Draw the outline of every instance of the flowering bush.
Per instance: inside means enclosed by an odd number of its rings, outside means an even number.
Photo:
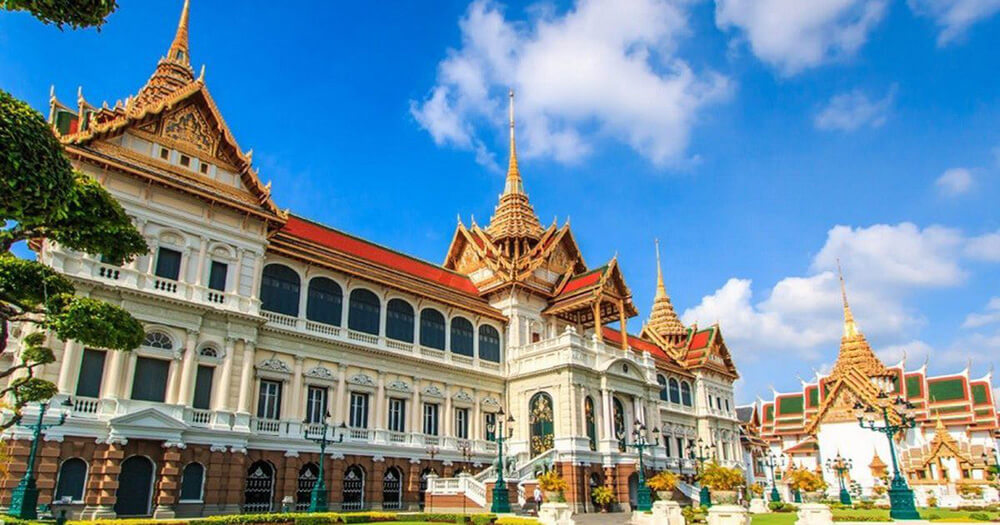
[[[714,462],[706,465],[699,477],[701,484],[714,491],[736,491],[744,485],[744,478],[743,473],[739,469],[724,467]]]
[[[568,489],[568,483],[553,469],[538,476],[537,481],[541,490],[547,492],[562,492]]]
[[[668,471],[662,471],[645,481],[647,486],[654,491],[661,492],[667,492],[672,491],[677,487],[679,479],[677,475]]]
[[[810,470],[806,469],[795,469],[788,476],[788,484],[794,489],[806,492],[816,492],[823,491],[827,488],[827,484],[821,476]]]

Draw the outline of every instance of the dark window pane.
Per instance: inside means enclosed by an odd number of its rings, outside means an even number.
[[[71,497],[73,501],[80,501],[83,499],[84,489],[87,471],[87,465],[81,458],[70,458],[63,462],[60,467],[58,475],[58,483],[56,488],[55,499],[59,500],[65,497]]]
[[[76,392],[76,396],[99,398],[102,380],[106,354],[104,350],[85,349],[82,357]]]
[[[159,402],[165,401],[165,396],[169,366],[169,361],[144,357],[137,357],[131,399]]]
[[[680,403],[681,399],[680,394],[680,389],[678,381],[672,378],[669,381],[669,398],[670,402],[675,403]]]
[[[307,301],[307,310],[306,315],[307,319],[335,326],[339,326],[341,322],[342,308],[342,291],[340,286],[330,278],[316,277],[309,282]]]
[[[159,247],[155,271],[155,276],[173,280],[179,280],[180,265],[182,256],[180,252],[169,248]]]
[[[183,470],[181,485],[180,501],[202,501],[202,488],[204,477],[204,467],[199,463],[189,463]]]
[[[260,294],[261,309],[297,317],[299,308],[300,279],[294,270],[279,264],[270,264],[263,269]]]
[[[412,307],[407,302],[400,299],[393,299],[388,302],[387,307],[386,334],[388,338],[411,343],[413,342],[414,324],[414,312]]]
[[[498,331],[491,326],[483,325],[479,329],[479,357],[484,360],[494,362],[500,362],[500,340]]]
[[[380,312],[381,304],[379,299],[373,292],[363,289],[357,289],[351,292],[350,299],[350,305],[348,323],[348,327],[353,330],[375,335],[379,334]]]
[[[444,316],[436,310],[428,308],[421,311],[420,318],[420,344],[423,346],[443,350],[445,349],[445,323]]]
[[[274,381],[261,380],[259,392],[257,417],[267,419],[280,419],[281,391],[282,383]]]
[[[225,263],[217,261],[212,261],[211,264],[208,287],[218,291],[225,291],[226,285],[228,265]]]
[[[474,333],[472,323],[464,318],[457,317],[452,320],[451,327],[451,351],[456,354],[473,357],[473,343]]]
[[[209,409],[211,396],[214,368],[210,366],[198,365],[197,370],[195,388],[192,407],[199,409]]]

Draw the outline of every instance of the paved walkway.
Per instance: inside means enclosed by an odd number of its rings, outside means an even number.
[[[577,525],[623,525],[628,523],[631,517],[631,513],[623,513],[584,513],[574,514],[572,518]]]

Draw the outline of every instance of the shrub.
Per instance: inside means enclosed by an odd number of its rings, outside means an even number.
[[[689,507],[691,506],[682,508],[682,514],[687,524],[698,523],[705,523],[707,520],[706,513],[706,509],[698,507]]]
[[[788,484],[794,489],[805,492],[816,492],[826,490],[827,484],[821,476],[810,470],[806,469],[796,469],[791,471],[788,477]]]
[[[647,486],[654,491],[661,492],[667,492],[672,491],[677,487],[679,479],[677,475],[669,471],[661,471],[645,481]]]
[[[593,489],[591,495],[594,500],[598,505],[605,506],[615,503],[615,494],[611,488],[604,486],[598,486]]]
[[[887,515],[853,514],[847,513],[842,514],[837,514],[833,516],[833,522],[889,522],[894,521]]]
[[[983,489],[981,486],[973,485],[958,485],[957,490],[960,496],[967,499],[977,499],[982,497],[983,493]]]
[[[764,486],[760,484],[756,483],[750,486],[751,493],[752,492],[756,497],[760,497],[763,495],[764,491]]]
[[[794,512],[798,510],[798,508],[795,504],[783,502],[771,502],[767,505],[772,512],[787,513]]]
[[[738,469],[724,467],[714,462],[707,464],[699,477],[701,484],[714,491],[736,491],[744,485],[744,477],[742,472]]]
[[[990,517],[987,513],[981,512],[974,512],[969,515],[969,519],[970,518],[977,521],[991,521]]]
[[[936,496],[931,495],[927,497],[926,501],[928,507],[937,507],[938,504],[938,500]]]
[[[568,483],[553,469],[538,476],[537,481],[541,490],[548,492],[562,492],[568,489]]]
[[[531,518],[515,517],[502,517],[497,519],[496,524],[499,525],[537,525],[540,523],[535,519]]]

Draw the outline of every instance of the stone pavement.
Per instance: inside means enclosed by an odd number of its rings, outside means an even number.
[[[631,517],[631,513],[626,513],[621,512],[617,513],[584,513],[574,514],[572,518],[577,525],[623,525],[628,523]]]

